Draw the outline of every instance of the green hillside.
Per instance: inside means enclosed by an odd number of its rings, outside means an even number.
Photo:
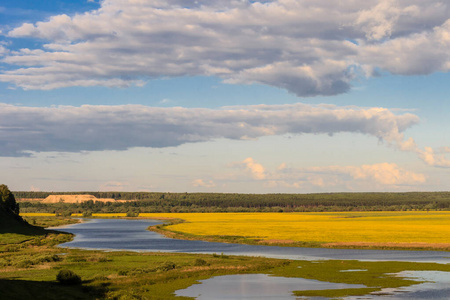
[[[0,245],[15,243],[20,243],[38,236],[46,235],[47,232],[42,228],[30,225],[19,216],[19,207],[16,202],[13,194],[11,193],[6,185],[0,185]]]

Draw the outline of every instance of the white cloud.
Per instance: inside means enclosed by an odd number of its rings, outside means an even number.
[[[72,86],[115,86],[124,87],[144,84],[146,79],[181,76],[217,76],[230,83],[262,83],[286,89],[300,96],[333,95],[348,91],[352,80],[363,71],[369,76],[377,67],[398,75],[426,74],[450,70],[450,20],[450,5],[440,0],[379,0],[330,2],[325,0],[224,1],[220,0],[200,1],[141,1],[105,0],[97,10],[71,16],[58,14],[46,21],[33,24],[26,23],[7,32],[8,38],[39,38],[48,42],[43,48],[4,52],[3,62],[18,68],[5,70],[0,76],[0,81],[8,82],[26,89],[50,89]]]
[[[420,158],[429,165],[433,166],[442,167],[450,167],[450,160],[445,157],[446,154],[450,153],[450,148],[448,147],[443,147],[437,150],[435,150],[429,147],[425,147],[425,149],[423,150],[417,149],[417,152]]]
[[[247,172],[255,179],[258,180],[262,180],[266,178],[265,169],[262,165],[256,162],[253,158],[249,157],[244,160],[240,162],[236,162],[231,164],[231,166],[243,168]]]
[[[9,52],[7,48],[6,48],[2,45],[0,43],[0,57],[5,55]],[[0,33],[1,35],[1,31]]]
[[[319,167],[297,168],[287,168],[280,170],[268,176],[270,180],[269,185],[273,187],[278,186],[296,188],[304,188],[308,186],[327,187],[344,186],[351,187],[360,184],[359,182],[381,186],[399,187],[402,186],[416,186],[426,182],[426,177],[422,174],[408,171],[393,163],[378,163],[378,164],[355,166],[331,166]]]
[[[204,181],[203,179],[197,179],[192,182],[192,186],[197,187],[204,187],[209,188],[216,187],[216,184],[211,180]]]
[[[390,163],[382,163],[378,164],[370,165],[365,165],[358,167],[349,167],[339,170],[344,173],[346,172],[356,180],[361,179],[372,179],[377,182],[383,184],[388,185],[411,184],[423,183],[426,179],[424,175],[412,172],[410,172],[398,167],[396,164]]]
[[[446,22],[430,31],[419,32],[406,37],[399,37],[395,39],[388,40],[383,43],[369,44],[364,44],[363,49],[359,54],[358,62],[371,68],[378,67],[394,74],[409,75],[421,75],[428,74],[439,71],[447,73],[450,69],[450,19]]]

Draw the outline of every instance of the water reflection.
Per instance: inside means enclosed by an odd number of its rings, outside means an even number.
[[[248,274],[246,275],[230,275],[214,277],[206,280],[202,280],[200,284],[196,284],[191,286],[186,289],[180,290],[176,292],[176,296],[194,297],[200,300],[214,300],[237,299],[241,300],[246,299],[297,299],[291,292],[295,290],[319,290],[332,289],[355,288],[364,288],[364,285],[348,284],[341,284],[325,282],[300,278],[294,278],[276,277],[263,274]]]
[[[426,281],[426,282],[411,286],[392,289],[384,289],[379,293],[382,294],[390,300],[406,300],[404,299],[415,300],[431,299],[438,300],[446,300],[450,299],[450,272],[434,271],[403,271],[395,275],[419,281]],[[366,295],[363,299],[376,300],[380,299],[380,296],[376,295]],[[360,297],[347,297],[346,300],[354,300],[361,299]]]
[[[161,221],[155,220],[102,219],[93,219],[83,223],[75,224],[57,228],[58,230],[72,233],[76,235],[73,241],[59,245],[62,247],[109,250],[122,250],[156,252],[207,253],[223,253],[229,255],[261,256],[273,258],[303,260],[340,259],[375,261],[400,261],[425,262],[450,263],[450,256],[449,252],[433,251],[399,251],[377,250],[337,249],[260,246],[196,241],[180,240],[167,238],[157,233],[146,230],[148,226],[161,224]]]

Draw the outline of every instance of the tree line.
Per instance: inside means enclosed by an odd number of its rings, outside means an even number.
[[[450,210],[450,192],[417,192],[395,193],[327,193],[305,194],[254,194],[210,193],[168,193],[146,192],[73,192],[60,193],[44,192],[23,192],[19,191],[13,193],[23,201],[27,198],[45,198],[50,195],[57,194],[89,194],[101,198],[113,198],[117,200],[134,200],[117,203],[108,203],[88,201],[80,204],[66,204],[62,203],[46,204],[35,202],[21,202],[21,212],[48,212],[69,211],[73,213],[82,213],[88,211],[95,213],[120,212],[225,212],[262,212],[266,211],[275,212],[339,211],[376,211],[389,210],[393,211],[408,210]]]

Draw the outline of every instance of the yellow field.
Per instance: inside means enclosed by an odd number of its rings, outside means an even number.
[[[25,217],[48,217],[55,216],[55,213],[20,213],[20,216]]]
[[[168,226],[168,230],[200,236],[243,236],[251,239],[260,240],[266,243],[289,243],[296,242],[319,243],[326,246],[371,246],[404,247],[416,248],[420,247],[450,249],[450,212],[335,212],[331,213],[191,213],[151,214],[141,213],[139,217],[156,218],[177,218],[185,220],[185,223]]]

